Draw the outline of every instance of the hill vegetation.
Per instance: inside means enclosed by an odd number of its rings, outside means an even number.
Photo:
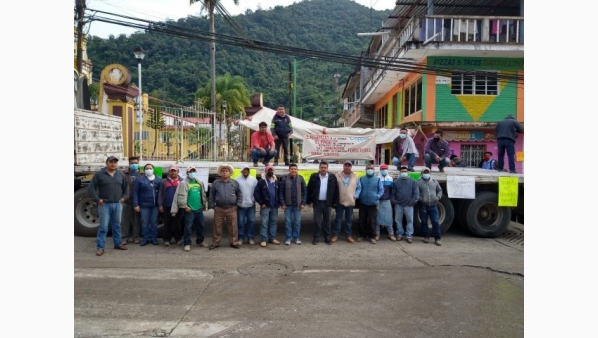
[[[350,0],[304,0],[287,7],[277,6],[269,10],[248,11],[233,18],[251,39],[281,45],[346,55],[357,56],[367,49],[370,37],[358,37],[356,33],[376,31],[390,14],[390,10],[376,11]],[[111,36],[107,39],[89,37],[87,49],[88,55],[94,65],[93,78],[97,80],[102,69],[110,63],[120,63],[131,71],[133,81],[137,82],[137,64],[132,54],[136,46],[141,46],[147,53],[142,65],[143,89],[152,96],[175,103],[189,106],[193,104],[195,91],[210,82],[210,68],[209,43],[147,31],[129,35]],[[290,111],[291,99],[289,88],[292,57],[216,43],[216,77],[226,74],[242,77],[250,93],[263,92],[264,106],[274,108],[282,102]],[[354,70],[353,66],[299,57],[297,65],[297,111],[293,114],[328,126],[343,113],[339,98],[340,88]],[[192,17],[166,22],[184,28],[209,32],[209,22],[207,14],[202,17]],[[215,25],[217,34],[238,36],[222,16],[216,14]],[[335,80],[335,74],[341,75]]]

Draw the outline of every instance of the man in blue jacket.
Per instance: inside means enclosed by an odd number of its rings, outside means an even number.
[[[280,153],[280,148],[281,143],[284,151],[284,160],[285,166],[289,166],[289,139],[293,131],[290,116],[286,115],[284,105],[280,104],[278,107],[277,114],[274,115],[271,124],[271,133],[274,139],[275,143],[275,149],[276,149],[274,165],[277,166]]]
[[[419,199],[419,189],[416,181],[409,176],[408,167],[402,166],[400,169],[400,176],[394,180],[391,198],[391,202],[394,206],[395,216],[395,222],[397,226],[397,241],[401,241],[403,237],[406,237],[406,241],[411,244],[414,230],[413,224],[414,208]],[[403,214],[405,217],[407,222],[406,227],[406,232],[403,228]]]
[[[268,242],[275,245],[279,245],[280,243],[276,238],[278,208],[279,182],[274,174],[274,169],[272,165],[267,165],[261,179],[259,180],[254,192],[254,199],[260,206],[261,227],[260,228],[261,247],[266,247]]]
[[[360,236],[357,241],[359,242],[368,238],[372,244],[376,244],[375,231],[377,220],[377,212],[380,197],[384,194],[383,184],[379,177],[374,175],[374,165],[369,163],[366,167],[366,175],[360,178],[361,190],[359,197],[360,206],[359,207],[359,230]]]

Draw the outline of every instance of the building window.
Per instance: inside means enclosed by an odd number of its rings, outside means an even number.
[[[160,136],[160,142],[165,144],[169,142],[171,137],[172,137],[172,132],[166,131],[168,132],[160,132],[159,138]]]
[[[143,131],[142,134],[142,140],[148,140],[149,138],[149,132],[147,131]],[[139,132],[135,132],[134,135],[134,140],[139,140]]]
[[[498,72],[486,72],[483,74],[475,74],[471,72],[453,72],[451,78],[451,94],[456,95],[498,95]]]
[[[384,106],[377,110],[375,114],[374,124],[374,128],[386,128],[387,126],[387,120],[388,116],[387,109],[387,105],[384,105]]]
[[[406,117],[415,113],[421,111],[422,107],[423,87],[423,83],[421,77],[419,80],[403,90],[404,103],[403,116]]]
[[[479,163],[483,160],[486,149],[486,145],[461,145],[461,153],[459,157],[463,161],[467,162],[467,167],[478,167]]]

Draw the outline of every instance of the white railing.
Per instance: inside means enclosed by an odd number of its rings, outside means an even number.
[[[393,43],[392,50],[387,49],[391,46],[383,46],[378,54],[372,57],[377,61],[384,60],[397,60],[406,49],[408,45],[414,42],[426,44],[431,42],[509,44],[523,44],[523,35],[524,17],[478,16],[457,16],[427,15],[420,17],[413,17],[408,20],[404,28],[399,34],[398,39],[388,39],[389,43]],[[386,69],[379,68],[374,71],[366,81],[363,89],[364,97],[368,95],[370,91],[387,73]]]

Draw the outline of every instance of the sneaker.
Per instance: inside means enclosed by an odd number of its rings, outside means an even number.
[[[170,242],[169,241],[165,241],[164,244],[165,248],[166,247],[170,246]]]
[[[437,246],[441,246],[441,239],[437,239],[436,238],[435,243]]]
[[[377,242],[378,241],[380,236],[378,235],[380,234],[376,235],[375,234],[374,238]]]
[[[203,248],[207,248],[208,246],[208,244],[204,242],[198,243],[197,245]]]
[[[401,241],[402,239],[402,237],[401,236],[397,236],[396,239],[396,241]]]
[[[190,250],[190,245],[185,245],[184,247],[184,251],[189,252]]]
[[[424,237],[423,242],[425,243],[429,243],[429,237]]]
[[[251,245],[254,245],[255,243],[253,239],[249,239],[248,243]]]
[[[269,242],[272,244],[279,245],[280,243],[281,242],[275,239],[274,239]]]
[[[347,239],[347,242],[351,243],[351,244],[355,242],[355,241],[350,235]]]
[[[264,241],[263,240],[260,244],[261,247],[266,247],[267,245],[268,244]]]
[[[136,238],[134,240],[134,244],[140,244],[141,240],[142,239]]]
[[[237,243],[237,245],[242,246],[243,242],[242,240],[238,240]]]
[[[413,242],[412,239],[413,238],[408,238],[406,239],[407,243],[411,244]]]
[[[389,240],[393,241],[397,241],[397,239],[394,235],[390,235],[388,236]]]
[[[298,239],[296,239],[295,242],[296,245],[300,245],[303,243]]]
[[[291,243],[291,241],[290,240],[286,240],[284,244],[286,245],[290,245]]]
[[[371,245],[372,244],[376,244],[378,242],[373,238],[371,239],[370,240]]]

